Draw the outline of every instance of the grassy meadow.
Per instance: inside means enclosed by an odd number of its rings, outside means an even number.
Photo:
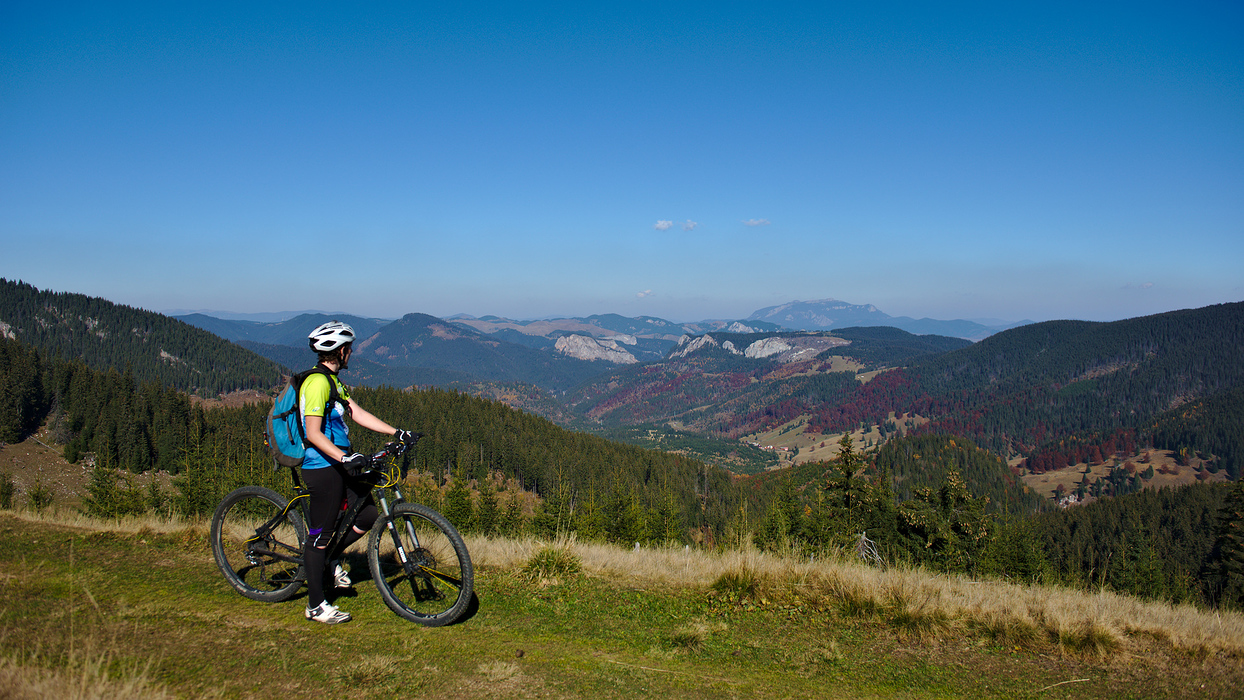
[[[450,627],[425,630],[388,612],[370,581],[362,553],[350,557],[356,590],[336,601],[355,621],[331,628],[302,620],[303,593],[286,603],[264,604],[241,598],[228,587],[210,559],[206,523],[152,519],[94,521],[71,511],[0,512],[0,698],[66,698],[265,697],[312,693],[322,697],[555,698],[1019,697],[1024,698],[1237,697],[1244,678],[1244,616],[1141,601],[1122,595],[974,580],[910,569],[879,569],[841,560],[811,561],[747,551],[706,552],[693,549],[624,549],[596,544],[468,537],[477,572],[478,607],[468,619]]]

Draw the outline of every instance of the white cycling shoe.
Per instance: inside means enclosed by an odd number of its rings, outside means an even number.
[[[317,608],[305,608],[305,615],[306,619],[327,624],[338,624],[351,621],[352,618],[350,614],[339,610],[336,606],[332,605],[325,601],[320,604]]]
[[[346,571],[339,562],[334,563],[334,579],[335,587],[339,589],[348,589],[352,587],[353,583],[347,571]]]

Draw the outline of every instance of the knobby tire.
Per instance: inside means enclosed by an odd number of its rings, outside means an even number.
[[[224,577],[237,592],[250,599],[266,602],[284,601],[295,595],[305,579],[305,568],[300,564],[307,531],[303,518],[296,508],[288,507],[288,501],[275,491],[259,486],[245,486],[230,492],[218,506],[212,518],[211,537],[213,556]],[[266,523],[272,526],[259,531]]]
[[[465,544],[460,534],[442,515],[424,505],[403,503],[394,506],[390,515],[379,519],[371,531],[368,543],[368,557],[371,573],[384,601],[393,612],[410,621],[430,627],[446,625],[456,621],[468,610],[473,594],[473,566]],[[409,563],[404,564],[398,552],[398,543]]]

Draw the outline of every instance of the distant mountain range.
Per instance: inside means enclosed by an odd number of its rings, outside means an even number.
[[[629,317],[613,314],[530,320],[519,320],[495,316],[458,315],[444,319],[417,313],[395,320],[307,311],[282,320],[255,320],[289,314],[189,314],[175,317],[293,369],[313,360],[305,347],[307,331],[332,318],[353,325],[359,338],[351,371],[353,382],[407,386],[418,384],[461,385],[473,382],[522,382],[557,392],[564,392],[613,367],[664,360],[683,340],[713,334],[779,334],[794,331],[821,332],[852,327],[894,327],[912,334],[980,340],[1003,328],[965,320],[945,321],[889,316],[871,305],[856,305],[830,299],[818,301],[797,301],[756,311],[747,319],[724,319],[679,323],[651,316]]]
[[[602,371],[600,364],[486,335],[471,328],[424,314],[413,313],[393,321],[340,314],[332,317],[350,324],[355,330],[357,338],[349,372],[350,381],[372,385],[385,384],[402,387],[418,384],[448,385],[475,382],[521,382],[554,391],[565,390]],[[314,363],[315,357],[307,346],[307,334],[314,327],[331,319],[327,314],[302,314],[284,321],[267,323],[219,319],[195,313],[178,319],[248,348],[291,369],[299,369]]]
[[[731,439],[799,420],[807,432],[830,435],[869,426],[885,427],[902,415],[921,416],[927,430],[967,436],[999,455],[1044,453],[1042,468],[1063,458],[1070,445],[1090,445],[1111,431],[1159,431],[1170,444],[1189,439],[1235,477],[1244,465],[1244,431],[1235,420],[1244,386],[1244,303],[1226,304],[1107,323],[1056,320],[998,332],[979,342],[877,325],[893,319],[873,308],[825,300],[761,309],[749,319],[680,324],[650,317],[599,316],[519,322],[495,317],[442,319],[415,312],[395,321],[337,314],[360,334],[346,381],[373,386],[451,385],[469,393],[494,397],[561,422],[619,428],[655,426]],[[176,319],[81,295],[51,292],[0,278],[0,335],[54,355],[205,395],[245,388],[271,389],[279,382],[280,368],[301,369],[315,361],[306,344],[306,332],[331,317],[313,312],[278,322],[221,319],[197,313]],[[791,330],[786,325],[833,328]]]
[[[303,349],[308,330],[332,318],[351,323],[359,337],[354,368],[369,383],[460,383],[470,379],[497,382],[523,382],[562,392],[614,365],[658,361],[666,357],[682,339],[713,333],[747,334],[834,330],[849,327],[908,326],[908,333],[977,339],[989,336],[994,329],[971,321],[917,320],[891,317],[870,305],[855,305],[833,300],[796,302],[760,310],[743,320],[721,319],[682,324],[651,316],[627,317],[616,314],[532,320],[518,320],[495,316],[474,317],[463,314],[444,319],[412,313],[396,321],[343,314],[308,312],[280,321],[222,318],[200,313],[177,316],[182,321],[242,345],[270,359],[295,368],[309,361],[309,353],[290,353],[291,348]]]
[[[303,315],[313,315],[328,316],[334,318],[349,314],[328,312],[316,310],[246,313],[204,309],[166,309],[158,312],[164,315],[177,318],[194,315],[200,315],[212,317],[217,319],[251,321],[261,323],[272,323],[284,321]]]
[[[349,323],[360,337],[367,337],[393,321],[340,314],[330,315],[318,312],[308,312],[286,320],[265,322],[246,320],[220,318],[196,313],[175,318],[234,342],[246,341],[258,343],[308,348],[308,332],[319,325],[334,319]]]
[[[741,437],[798,421],[810,434],[833,435],[916,416],[929,421],[922,430],[966,436],[1001,456],[1032,455],[1037,450],[1067,455],[1075,445],[1109,444],[1113,432],[1142,433],[1159,424],[1168,433],[1199,445],[1235,478],[1244,467],[1244,429],[1222,416],[1239,415],[1244,386],[1244,303],[1234,303],[1111,322],[1049,321],[1006,330],[975,344],[942,336],[915,335],[893,328],[860,326],[810,334],[708,334],[686,341],[663,361],[605,372],[565,397],[578,413],[607,426],[669,425],[701,434]],[[859,369],[894,368],[880,373],[852,372],[837,361],[842,357],[864,366]]]
[[[614,348],[624,351],[630,358],[615,361],[621,364],[661,359],[682,337],[727,329],[738,333],[775,332],[789,330],[779,325],[762,321],[745,324],[739,321],[714,320],[691,323],[677,323],[654,317],[645,316],[630,318],[615,314],[604,314],[591,316],[521,321],[494,316],[474,317],[460,315],[446,319],[494,337],[542,349],[556,349],[559,340],[576,337],[614,343]],[[592,355],[590,344],[580,343],[575,346],[584,349],[583,359],[589,359]],[[566,352],[566,344],[562,343],[562,352]]]
[[[344,314],[304,313],[279,322],[219,318],[195,312],[178,319],[231,341],[295,370],[314,360],[305,346],[308,330],[332,318],[352,324],[359,338],[350,371],[351,381],[399,386],[426,384],[463,386],[479,382],[531,384],[553,392],[565,392],[614,367],[661,361],[674,352],[687,353],[689,340],[698,338],[692,346],[712,341],[708,333],[750,337],[754,341],[799,331],[821,333],[814,326],[840,326],[854,320],[861,326],[875,326],[889,317],[873,308],[828,301],[795,303],[756,312],[783,323],[762,318],[709,320],[692,323],[678,323],[655,317],[626,317],[615,314],[535,320],[517,320],[494,316],[475,317],[460,315],[446,319],[415,313],[394,321]],[[985,328],[976,323],[935,321],[958,324],[975,333]],[[834,344],[851,342],[832,338],[818,352]],[[857,340],[853,352],[862,352]],[[799,352],[812,352],[809,345]]]
[[[870,304],[858,305],[832,299],[814,301],[795,301],[758,310],[745,320],[773,323],[787,328],[805,330],[829,330],[838,328],[887,326],[901,329],[917,335],[940,335],[978,341],[1001,331],[1031,323],[1027,320],[1007,324],[985,325],[980,322],[960,319],[947,321],[927,318],[891,317]]]
[[[890,316],[870,304],[855,304],[833,299],[796,301],[757,310],[745,319],[722,319],[680,323],[650,316],[628,317],[615,314],[521,320],[489,315],[479,317],[463,314],[446,317],[446,321],[465,326],[506,341],[539,349],[552,349],[561,337],[576,335],[624,343],[635,358],[640,361],[661,358],[682,336],[724,331],[745,333],[790,330],[822,331],[850,327],[890,326],[919,335],[940,335],[978,341],[1000,331],[1031,323],[1027,320],[1011,323],[996,319],[946,320]],[[274,344],[294,344],[302,326],[313,327],[324,320],[337,319],[350,323],[364,336],[395,320],[316,311],[249,313],[202,310],[170,310],[162,313],[231,339]]]

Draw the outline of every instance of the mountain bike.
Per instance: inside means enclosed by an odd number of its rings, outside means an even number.
[[[370,573],[386,605],[396,614],[412,622],[433,627],[454,623],[466,612],[472,600],[474,571],[468,550],[459,532],[440,513],[423,505],[406,502],[398,486],[402,470],[397,460],[408,447],[395,441],[372,456],[373,468],[362,472],[358,478],[371,486],[379,515],[367,539],[366,550]],[[210,534],[214,558],[225,578],[238,593],[253,600],[276,603],[293,597],[307,578],[303,557],[310,506],[309,490],[300,482],[297,466],[292,468],[295,498],[288,500],[276,491],[260,486],[243,486],[229,493],[214,511]],[[343,537],[367,499],[361,499],[339,513],[333,535],[327,547],[327,561],[340,558]]]

